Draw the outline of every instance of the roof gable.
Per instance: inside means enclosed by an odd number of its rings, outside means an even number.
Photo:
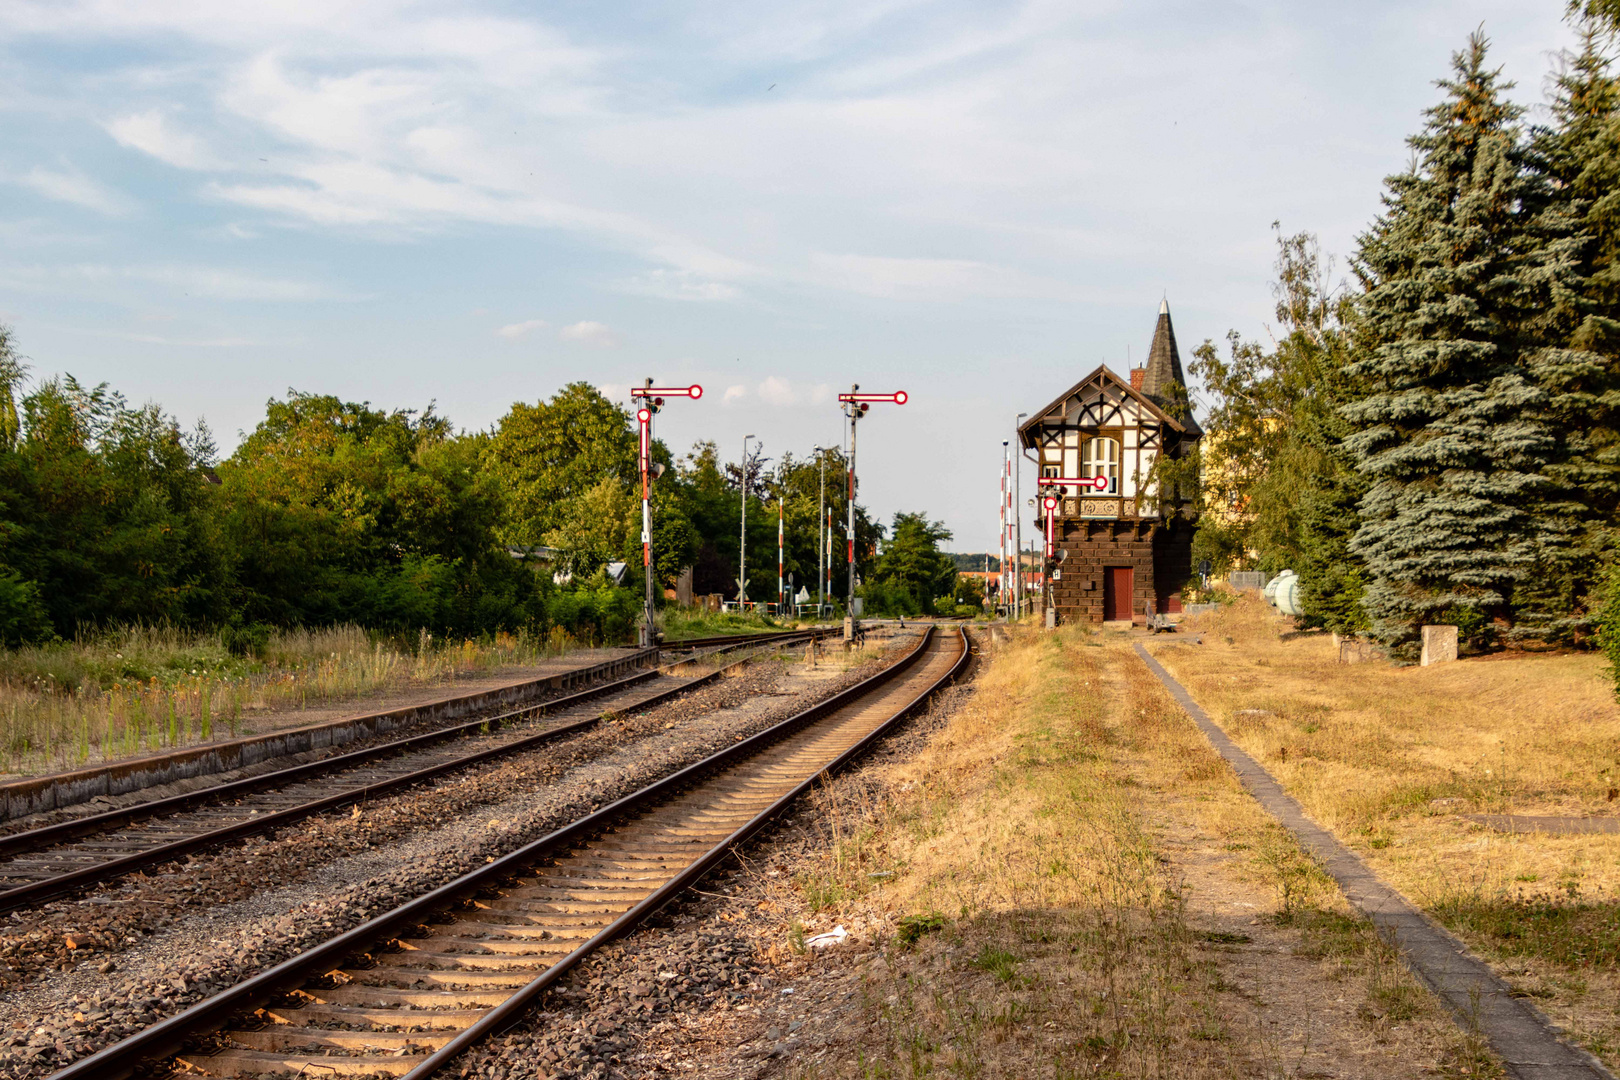
[[[1039,427],[1055,412],[1061,416],[1069,413],[1068,403],[1079,396],[1083,400],[1092,395],[1083,395],[1089,386],[1100,393],[1105,385],[1110,385],[1125,396],[1136,401],[1159,421],[1184,434],[1188,432],[1187,426],[1170,415],[1159,405],[1103,364],[1036,413],[1018,429],[1021,445],[1033,447],[1030,431]]]

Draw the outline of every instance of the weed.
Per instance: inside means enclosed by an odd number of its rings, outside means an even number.
[[[987,972],[1003,983],[1011,983],[1017,976],[1017,970],[1020,960],[1015,954],[986,943],[972,962],[972,966]]]
[[[915,914],[903,917],[898,921],[896,937],[900,944],[907,947],[916,945],[923,936],[943,929],[946,921],[941,914],[931,913]]]

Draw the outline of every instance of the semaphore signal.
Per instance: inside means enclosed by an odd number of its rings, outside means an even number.
[[[1107,490],[1110,482],[1107,477],[1099,475],[1094,477],[1070,478],[1048,477],[1041,477],[1038,482],[1038,486],[1056,486],[1089,487],[1097,491]]]
[[[652,379],[648,376],[643,386],[631,389],[630,398],[644,402],[636,413],[639,429],[639,462],[642,484],[642,534],[645,588],[645,622],[641,643],[644,647],[656,646],[654,591],[654,574],[651,547],[650,484],[663,472],[663,467],[652,462],[650,453],[652,440],[651,431],[652,417],[661,410],[665,398],[681,397],[700,399],[704,390],[697,383],[687,387],[661,388],[652,386]]]
[[[908,396],[905,391],[897,391],[890,394],[864,394],[856,393],[838,394],[839,402],[858,403],[865,405],[872,403],[892,403],[902,405],[907,404]]]
[[[889,403],[904,405],[909,398],[904,390],[886,394],[860,394],[858,384],[853,384],[850,393],[839,394],[838,398],[850,422],[848,486],[848,603],[845,622],[845,640],[853,640],[856,627],[854,619],[856,564],[855,560],[856,432],[857,421],[868,411],[872,403]]]

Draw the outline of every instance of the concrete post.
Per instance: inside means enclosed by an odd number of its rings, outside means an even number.
[[[1426,625],[1421,628],[1422,640],[1421,666],[1427,667],[1436,664],[1458,660],[1458,628],[1453,625]]]

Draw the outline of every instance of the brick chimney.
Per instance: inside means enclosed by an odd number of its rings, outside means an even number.
[[[1142,390],[1145,373],[1145,367],[1134,367],[1130,369],[1130,384],[1132,389],[1138,391]]]

